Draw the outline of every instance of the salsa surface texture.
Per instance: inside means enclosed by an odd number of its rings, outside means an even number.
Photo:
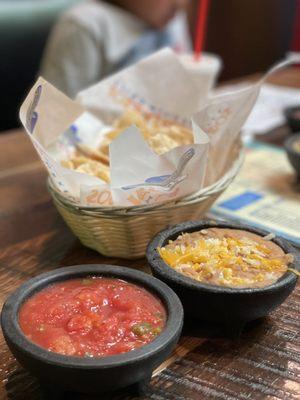
[[[178,272],[191,278],[204,283],[222,286],[241,288],[263,287],[271,284],[277,281],[287,270],[289,264],[292,260],[291,254],[285,254],[281,248],[267,237],[263,237],[245,230],[222,228],[208,228],[192,233],[182,233],[177,239],[158,249],[160,256],[167,264]]]
[[[21,307],[19,314],[19,323],[22,331],[32,342],[50,351],[70,356],[99,357],[113,355],[127,352],[140,347],[152,341],[161,331],[165,325],[166,313],[161,301],[145,289],[137,285],[114,278],[89,277],[82,279],[73,279],[53,284],[30,297]]]

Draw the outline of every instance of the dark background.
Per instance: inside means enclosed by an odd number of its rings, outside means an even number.
[[[297,23],[296,18],[296,5],[300,5],[300,0],[211,0],[211,5],[205,50],[219,54],[225,65],[220,79],[231,79],[267,69],[271,64],[282,57],[291,47],[293,32]],[[6,130],[18,126],[17,111],[28,90],[36,79],[40,61],[45,43],[52,25],[61,11],[77,0],[14,0],[6,1],[0,0],[0,131]],[[190,25],[192,34],[195,21],[198,1],[191,0],[189,12]]]
[[[285,55],[290,48],[294,29],[296,22],[296,6],[297,0],[212,0],[211,5],[206,44],[206,50],[220,55],[224,62],[224,69],[220,79],[229,79],[265,70],[273,63]],[[193,19],[191,17],[191,25],[194,26]],[[196,13],[193,13],[195,19]]]

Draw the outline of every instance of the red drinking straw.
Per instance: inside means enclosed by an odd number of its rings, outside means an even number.
[[[199,0],[198,11],[197,22],[195,34],[194,47],[194,54],[195,60],[199,60],[200,59],[203,48],[205,37],[208,14],[210,0]]]

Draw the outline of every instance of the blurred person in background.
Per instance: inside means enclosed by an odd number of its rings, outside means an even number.
[[[175,51],[184,52],[191,50],[191,46],[185,10],[188,0],[115,0],[108,1],[91,0],[86,0],[73,7],[60,17],[50,36],[44,55],[40,72],[42,76],[70,97],[74,97],[81,90],[97,82],[106,76],[133,63],[159,49],[166,46],[172,47]]]

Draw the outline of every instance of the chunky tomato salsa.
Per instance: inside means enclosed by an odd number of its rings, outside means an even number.
[[[95,277],[89,277],[84,279],[74,279],[50,285],[30,298],[22,305],[19,315],[19,324],[25,335],[34,343],[50,351],[72,356],[95,357],[112,355],[126,352],[140,347],[152,341],[163,329],[166,319],[166,312],[160,300],[142,287],[118,279]]]

